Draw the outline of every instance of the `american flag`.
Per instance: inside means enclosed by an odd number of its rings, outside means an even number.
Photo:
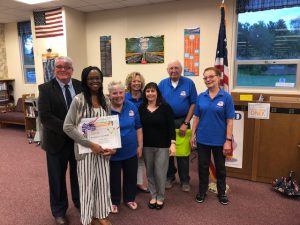
[[[34,17],[35,29],[36,38],[44,38],[60,36],[64,35],[63,23],[62,12],[62,8],[58,8],[49,10],[41,11],[37,11],[33,12]]]
[[[221,71],[222,75],[221,80],[221,87],[227,92],[229,92],[229,82],[228,73],[229,75],[228,63],[227,52],[228,54],[227,47],[226,29],[225,22],[225,7],[223,3],[221,6],[221,19],[219,31],[218,41],[216,53],[215,66],[217,68]]]
[[[227,48],[226,28],[225,23],[225,7],[223,3],[222,2],[221,9],[221,19],[219,31],[217,48],[216,53],[215,63],[215,67],[221,71],[221,76],[220,84],[224,91],[229,92],[229,81],[228,77],[229,71],[228,67]],[[210,174],[210,178],[212,182],[216,182],[216,169],[214,163],[213,155],[211,155],[211,162],[209,168]]]

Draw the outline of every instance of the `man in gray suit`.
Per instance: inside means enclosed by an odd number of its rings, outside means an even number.
[[[68,206],[68,202],[66,184],[66,172],[69,163],[70,178],[72,197],[75,207],[80,208],[79,191],[77,176],[77,167],[73,149],[74,143],[63,131],[63,125],[68,109],[73,97],[77,94],[81,92],[81,82],[75,79],[72,79],[73,71],[72,60],[68,57],[63,56],[55,58],[55,78],[43,84],[39,85],[39,96],[38,103],[39,115],[42,126],[42,148],[46,151],[50,196],[50,205],[53,217],[55,217],[56,223],[60,225],[69,223],[68,222],[65,217]]]

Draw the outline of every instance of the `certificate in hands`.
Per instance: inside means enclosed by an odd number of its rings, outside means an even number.
[[[88,140],[100,145],[103,148],[107,148],[112,149],[121,148],[121,141],[119,121],[118,115],[114,115],[112,116],[99,117],[89,118],[83,118],[80,123],[78,127],[79,132],[86,136]],[[87,148],[79,144],[79,154],[87,153],[91,153],[93,151],[89,148]]]

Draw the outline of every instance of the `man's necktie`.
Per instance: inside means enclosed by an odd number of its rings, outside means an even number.
[[[65,86],[65,93],[67,105],[68,108],[68,110],[72,101],[72,97],[69,89],[69,85],[65,85],[64,88]]]

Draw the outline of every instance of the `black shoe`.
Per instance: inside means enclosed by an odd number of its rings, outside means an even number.
[[[205,199],[206,195],[207,194],[202,194],[200,193],[196,195],[196,201],[199,203],[203,203]]]
[[[164,203],[160,204],[157,204],[156,202],[156,208],[157,210],[161,210],[164,206]]]
[[[219,202],[224,205],[227,205],[229,200],[228,201],[228,197],[224,194],[220,195],[218,195]]]
[[[56,224],[59,225],[67,225],[68,223],[65,217],[55,217]]]
[[[156,203],[150,203],[149,201],[148,206],[150,209],[155,209],[156,207]]]

